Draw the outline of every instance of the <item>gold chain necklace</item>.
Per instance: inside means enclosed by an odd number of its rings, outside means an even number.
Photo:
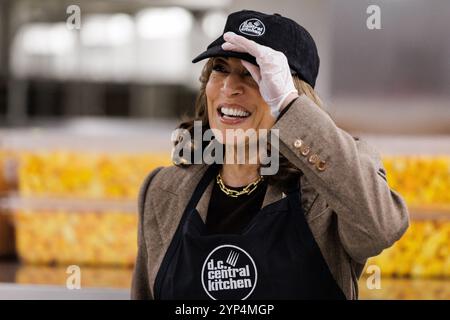
[[[220,172],[217,176],[216,181],[222,191],[227,195],[231,197],[236,197],[240,196],[244,194],[249,194],[253,192],[258,187],[259,183],[263,180],[263,176],[260,176],[256,181],[252,182],[246,186],[240,191],[234,190],[226,187],[224,183],[220,174]]]

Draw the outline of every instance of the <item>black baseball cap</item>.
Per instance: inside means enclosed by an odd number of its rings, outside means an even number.
[[[242,10],[230,14],[227,19],[222,35],[211,43],[205,51],[192,60],[192,64],[207,58],[219,56],[240,58],[256,65],[257,65],[255,57],[247,53],[236,52],[221,49],[221,45],[226,41],[223,38],[223,34],[230,31],[254,41],[262,45],[267,46],[275,50],[283,52],[287,58],[292,73],[297,75],[314,88],[319,68],[320,61],[315,43],[311,35],[303,27],[293,20],[282,16],[278,13],[272,14],[267,14],[255,11],[247,10]]]

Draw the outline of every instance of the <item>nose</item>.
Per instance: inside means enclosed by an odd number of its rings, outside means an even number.
[[[222,92],[227,96],[234,96],[239,95],[244,93],[244,86],[241,77],[237,74],[232,72],[227,75],[223,83],[222,90]]]

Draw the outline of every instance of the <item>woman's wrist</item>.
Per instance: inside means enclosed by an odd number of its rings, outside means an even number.
[[[298,92],[291,92],[284,100],[280,107],[280,112],[294,100],[299,97],[299,96]]]
[[[276,121],[280,120],[281,117],[289,110],[292,105],[297,99],[300,96],[298,96],[296,97],[289,102],[281,111],[276,120]]]

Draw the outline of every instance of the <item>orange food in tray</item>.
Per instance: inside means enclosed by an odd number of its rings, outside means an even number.
[[[440,156],[416,156],[411,155],[407,156],[383,156],[383,163],[387,172],[387,179],[390,187],[399,192],[410,206],[447,208],[450,213],[450,156],[446,155]]]
[[[450,219],[439,221],[412,221],[410,227],[402,238],[391,247],[385,250],[379,255],[370,259],[366,266],[375,265],[379,267],[382,275],[389,276],[412,277],[422,278],[425,277],[446,277],[450,278]]]
[[[133,212],[103,211],[86,211],[80,212],[65,210],[19,210],[14,216],[16,231],[16,244],[18,255],[23,262],[34,264],[56,264],[61,265],[74,264],[100,266],[130,266],[134,264],[137,251],[137,214]]]
[[[147,174],[156,167],[171,164],[170,154],[104,154],[63,151],[51,151],[47,152],[22,152],[19,173],[19,191],[22,196],[42,196],[84,198],[120,198],[135,199],[141,184]]]

